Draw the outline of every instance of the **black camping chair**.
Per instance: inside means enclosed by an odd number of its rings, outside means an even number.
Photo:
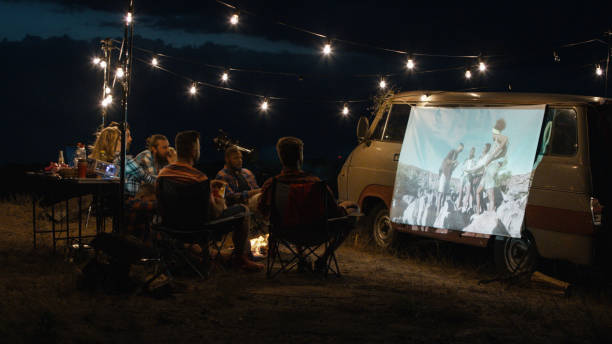
[[[157,178],[158,211],[161,216],[161,224],[153,225],[152,229],[161,236],[161,239],[154,235],[154,240],[160,252],[161,259],[167,267],[174,264],[179,259],[186,263],[202,278],[209,273],[208,268],[210,266],[209,245],[216,251],[215,259],[219,259],[227,234],[240,226],[246,214],[239,214],[211,221],[209,216],[210,204],[210,186],[208,180],[197,184],[180,182],[166,177]],[[185,247],[185,243],[199,244],[204,252],[207,271],[203,273],[198,267],[198,263],[193,260]]]
[[[267,277],[272,278],[282,272],[287,272],[295,267],[308,266],[308,258],[320,259],[322,255],[317,252],[320,248],[328,249],[331,243],[338,239],[342,232],[335,230],[335,226],[345,226],[354,227],[356,217],[349,215],[330,219],[331,212],[336,206],[333,198],[324,181],[301,183],[284,183],[275,179],[272,186],[273,197],[270,224],[269,248],[266,267]],[[339,277],[340,271],[335,253],[331,251],[325,262],[325,268],[323,272],[326,277],[330,271]],[[290,258],[283,258],[280,251],[281,247],[289,251]],[[274,265],[278,262],[280,267],[274,272]]]

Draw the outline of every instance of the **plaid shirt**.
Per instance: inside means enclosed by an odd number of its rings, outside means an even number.
[[[302,183],[317,182],[321,180],[318,177],[301,170],[288,169],[284,169],[277,176],[269,178],[262,186],[262,195],[259,201],[258,208],[259,212],[266,218],[270,216],[272,209],[272,202],[274,197],[272,187],[275,179],[280,182],[292,184],[297,183]],[[334,205],[335,209],[330,209],[330,217],[338,217],[346,215],[346,212],[342,206],[335,206],[336,202],[332,192],[328,185],[328,192],[330,208]]]
[[[226,192],[226,199],[228,202],[228,204],[233,204],[245,202],[248,200],[248,192],[251,190],[258,189],[259,187],[253,174],[250,170],[243,168],[239,172],[247,182],[249,186],[249,190],[240,190],[238,180],[231,169],[226,166],[218,172],[215,178],[221,180],[225,181],[228,185]]]
[[[159,172],[166,165],[162,165],[155,161],[151,151],[147,149],[138,154],[134,159],[141,167],[145,171],[153,176],[157,176]]]
[[[148,173],[144,170],[137,164],[135,160],[130,157],[126,157],[125,184],[125,195],[130,197],[134,197],[138,191],[141,184],[143,183],[154,184],[156,179],[156,177]],[[120,159],[116,158],[114,162],[117,166],[120,166]]]

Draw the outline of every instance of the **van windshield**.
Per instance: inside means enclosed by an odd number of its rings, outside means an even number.
[[[384,141],[400,142],[403,141],[405,132],[411,109],[411,106],[407,104],[393,104],[388,118],[382,139]]]

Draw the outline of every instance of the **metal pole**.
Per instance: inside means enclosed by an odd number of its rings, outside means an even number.
[[[124,63],[122,67],[125,71],[125,79],[123,83],[122,113],[121,132],[120,174],[120,205],[119,203],[120,225],[119,232],[123,232],[125,218],[124,214],[125,192],[125,178],[126,156],[127,144],[126,140],[128,101],[130,90],[130,84],[132,72],[132,57],[133,35],[133,21],[126,23],[124,34],[124,42],[126,43],[127,47],[125,54]],[[129,8],[129,12],[133,17],[134,11],[134,1],[130,0]]]
[[[605,98],[607,97],[608,83],[608,75],[610,60],[610,56],[612,49],[611,45],[610,44],[610,38],[612,35],[612,31],[607,32],[608,36],[607,43],[608,41],[607,50],[607,56],[606,63],[605,78],[604,97]]]

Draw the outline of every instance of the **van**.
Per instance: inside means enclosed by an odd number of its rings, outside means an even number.
[[[360,118],[357,129],[358,144],[346,160],[338,176],[339,199],[357,202],[365,214],[364,225],[378,246],[388,248],[395,243],[400,232],[481,247],[493,246],[496,266],[505,273],[534,268],[538,257],[562,260],[584,265],[593,264],[600,253],[607,253],[600,246],[609,242],[610,232],[605,226],[604,205],[608,204],[610,196],[610,176],[607,164],[612,146],[612,102],[606,98],[555,94],[472,92],[412,91],[392,95],[377,109],[370,124],[366,117]],[[533,174],[520,238],[514,238],[393,223],[389,217],[399,156],[412,106],[459,107],[496,107],[546,104],[538,153],[541,158]]]

